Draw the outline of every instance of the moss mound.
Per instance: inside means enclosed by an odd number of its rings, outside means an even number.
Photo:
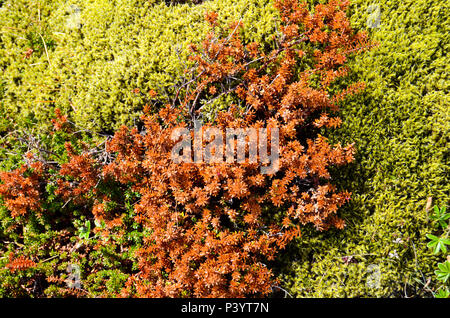
[[[380,24],[378,28],[369,29],[378,47],[367,54],[361,55],[353,64],[353,70],[368,84],[364,94],[345,103],[342,107],[343,126],[328,137],[342,143],[355,141],[358,151],[355,163],[344,175],[336,175],[337,181],[342,187],[353,192],[352,202],[341,211],[348,223],[345,231],[320,234],[307,230],[296,248],[292,250],[288,257],[297,259],[289,269],[286,278],[295,294],[302,297],[342,297],[431,295],[425,286],[429,278],[434,279],[436,259],[427,247],[425,234],[432,232],[426,208],[427,198],[432,198],[433,204],[446,205],[450,191],[449,180],[448,142],[449,134],[449,61],[446,53],[449,49],[449,5],[441,1],[392,0],[380,2]],[[374,26],[376,7],[369,8],[372,2],[359,0],[352,3],[352,24],[358,28],[367,28],[367,24]]]
[[[203,15],[208,11],[218,11],[222,23],[227,25],[241,17],[246,26],[244,34],[249,41],[261,41],[275,31],[274,15],[275,10],[268,0],[235,0],[232,5],[226,0],[207,1],[197,5],[189,4],[168,5],[165,1],[147,0],[78,0],[64,1],[60,0],[46,1],[15,0],[5,2],[0,11],[0,70],[3,74],[0,92],[2,111],[18,121],[33,119],[45,128],[56,106],[66,113],[70,113],[74,121],[82,127],[97,131],[111,132],[123,124],[132,124],[148,100],[148,90],[154,89],[160,92],[173,92],[173,86],[182,74],[187,58],[189,44],[201,41],[208,28]],[[29,48],[33,51],[27,55]]]

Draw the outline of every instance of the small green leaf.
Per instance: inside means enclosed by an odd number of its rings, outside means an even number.
[[[450,239],[446,238],[444,239],[440,239],[441,241],[442,242],[447,245],[450,245]]]
[[[434,208],[434,215],[439,215],[440,211],[438,207],[438,206],[435,205]]]
[[[445,263],[439,263],[438,266],[439,269],[435,271],[435,273],[437,276],[438,280],[443,281],[445,284],[450,277],[450,262],[446,261]]]
[[[442,290],[440,290],[435,294],[435,298],[449,298],[450,296],[450,291],[441,289]]]

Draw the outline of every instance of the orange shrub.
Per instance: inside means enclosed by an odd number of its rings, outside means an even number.
[[[275,282],[268,264],[289,242],[301,235],[301,225],[311,224],[321,231],[332,227],[343,228],[346,224],[335,215],[339,207],[349,199],[350,193],[337,191],[330,182],[328,168],[333,165],[343,165],[353,160],[354,146],[331,145],[317,132],[320,127],[337,128],[342,121],[333,115],[338,109],[338,102],[363,88],[363,84],[358,83],[338,92],[332,84],[348,74],[346,63],[349,56],[367,49],[370,45],[365,34],[353,32],[345,13],[349,1],[330,0],[328,4],[318,4],[311,12],[307,4],[292,0],[276,0],[275,4],[282,16],[281,33],[274,49],[268,50],[257,43],[243,44],[239,33],[240,22],[231,25],[228,34],[218,37],[217,14],[209,13],[205,16],[212,28],[200,49],[192,45],[192,59],[197,67],[181,81],[172,103],[161,108],[157,114],[151,114],[149,105],[142,119],[144,129],[122,127],[108,143],[106,161],[88,151],[78,154],[67,144],[69,161],[59,169],[56,193],[66,200],[72,199],[80,204],[88,204],[94,217],[105,222],[109,230],[121,225],[123,214],[121,196],[110,196],[105,188],[131,188],[140,198],[134,205],[135,220],[146,229],[143,244],[136,252],[138,271],[132,272],[120,296],[159,297],[236,297],[269,295]],[[231,96],[235,104],[220,112],[209,122],[204,121],[204,127],[231,128],[277,128],[279,132],[279,170],[275,173],[262,175],[256,163],[175,163],[170,155],[176,141],[170,138],[175,128],[192,128],[194,121],[203,117],[205,106],[223,96]],[[23,170],[1,175],[4,184],[20,183],[15,193],[2,186],[0,191],[13,215],[26,214],[25,209],[36,209],[37,195],[31,190],[34,181],[23,176]],[[31,199],[20,205],[15,203],[20,196]],[[59,114],[59,118],[66,124],[66,119]],[[155,102],[158,97],[152,92]],[[64,126],[56,123],[58,129]]]

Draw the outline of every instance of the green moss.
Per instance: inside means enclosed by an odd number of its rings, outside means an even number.
[[[302,297],[344,297],[430,295],[429,290],[433,288],[433,281],[428,290],[423,286],[429,278],[433,278],[437,260],[426,246],[427,240],[425,236],[432,228],[425,207],[428,197],[433,198],[433,204],[447,204],[450,191],[449,180],[448,144],[449,130],[449,61],[446,53],[449,49],[449,26],[448,4],[441,1],[389,0],[381,1],[381,23],[379,28],[369,29],[373,39],[379,43],[378,47],[367,54],[361,55],[352,65],[356,75],[368,84],[365,93],[346,102],[342,107],[343,128],[327,133],[332,140],[344,143],[355,142],[358,152],[355,163],[344,170],[335,173],[335,183],[353,192],[353,201],[340,212],[347,222],[346,230],[318,234],[308,229],[304,231],[304,238],[285,257],[297,259],[288,266],[285,274],[286,281],[296,295]],[[355,0],[352,7],[352,22],[354,27],[366,28],[369,1]]]
[[[40,6],[29,0],[6,1],[0,13],[0,70],[6,83],[2,100],[6,112],[12,114],[16,120],[35,117],[44,129],[48,124],[54,108],[59,107],[79,125],[93,130],[110,132],[123,124],[131,124],[140,113],[144,105],[149,102],[147,92],[152,89],[171,92],[185,66],[188,54],[188,44],[200,42],[207,30],[207,25],[203,17],[206,10],[219,12],[221,22],[226,24],[239,19],[241,15],[246,27],[243,32],[247,41],[262,40],[275,31],[274,10],[267,0],[235,0],[231,6],[228,0],[207,1],[198,5],[167,5],[164,1],[118,0],[40,1]],[[35,50],[30,59],[24,59],[24,53],[30,48]],[[141,91],[137,94],[132,91],[137,88]],[[45,53],[44,41],[48,49]]]

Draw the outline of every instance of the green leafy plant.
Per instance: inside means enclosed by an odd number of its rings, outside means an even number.
[[[450,213],[446,213],[446,206],[440,208],[435,205],[433,213],[429,218],[434,221],[436,226],[442,231],[443,231],[440,236],[429,234],[425,236],[430,239],[430,242],[426,245],[434,250],[434,254],[438,254],[441,251],[443,255],[447,254],[447,249],[446,245],[450,245],[450,240],[448,236],[450,232],[450,223],[446,220],[450,219]],[[449,289],[450,267],[449,256],[447,256],[447,260],[445,262],[437,264],[438,268],[435,272],[437,279],[442,285],[438,289],[438,290],[435,294],[435,298],[450,298],[450,293]]]
[[[429,247],[430,247],[434,249],[434,254],[438,254],[441,250],[443,253],[447,253],[447,249],[446,245],[450,245],[450,239],[445,238],[441,237],[437,237],[434,235],[429,234],[425,236],[431,240],[427,245]]]
[[[437,221],[442,228],[445,229],[449,226],[448,225],[446,222],[450,217],[450,213],[447,213],[446,211],[446,207],[442,207],[440,210],[436,205],[434,208],[434,212],[431,216],[430,218],[433,220]]]
[[[450,296],[450,291],[446,290],[442,290],[442,289],[438,291],[435,295],[436,298],[449,298]]]
[[[86,221],[84,225],[80,230],[80,232],[79,237],[83,239],[89,239],[89,237],[91,230],[91,225],[90,221]]]

